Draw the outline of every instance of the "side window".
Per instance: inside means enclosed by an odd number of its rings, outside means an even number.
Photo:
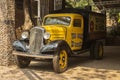
[[[81,22],[82,24],[81,19],[74,19],[74,21],[73,26],[77,27],[81,27]]]

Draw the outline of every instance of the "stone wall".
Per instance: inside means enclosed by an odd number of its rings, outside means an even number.
[[[14,0],[0,0],[0,65],[7,66],[11,64],[14,64],[14,59],[12,53],[13,47],[12,49],[12,44],[15,39],[14,30],[15,32],[14,28],[15,24],[15,19],[14,21],[15,17],[15,13],[14,4]]]

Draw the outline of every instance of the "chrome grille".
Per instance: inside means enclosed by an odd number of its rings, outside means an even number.
[[[39,54],[40,50],[43,45],[43,37],[44,29],[42,28],[36,27],[32,29],[31,28],[30,35],[30,53],[32,53]]]

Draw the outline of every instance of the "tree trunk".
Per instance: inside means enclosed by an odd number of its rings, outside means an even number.
[[[30,16],[29,9],[28,5],[30,5],[29,2],[29,0],[24,0],[23,5],[24,9],[25,21],[23,26],[23,30],[29,30],[32,26],[32,22]]]
[[[15,15],[14,0],[0,0],[0,65],[4,65],[7,66],[13,64],[14,64],[14,59],[12,53],[13,48],[12,47],[13,40],[15,40],[15,36],[14,32],[15,20],[14,22],[15,17],[14,19]]]

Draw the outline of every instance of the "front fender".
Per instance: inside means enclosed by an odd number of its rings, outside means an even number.
[[[52,52],[53,52],[57,51],[59,47],[64,45],[65,46],[68,48],[69,52],[71,52],[71,50],[69,46],[66,41],[62,40],[57,40],[53,41],[46,45],[41,49],[41,53]]]
[[[14,41],[13,46],[14,49],[18,51],[27,52],[26,45],[24,41],[16,40],[18,41]]]

